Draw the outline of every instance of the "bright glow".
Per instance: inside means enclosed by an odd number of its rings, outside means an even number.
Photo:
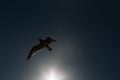
[[[67,74],[66,71],[57,67],[44,67],[43,69],[38,72],[34,80],[68,80],[68,74],[67,76],[68,72]],[[40,73],[39,74],[39,72],[40,72]]]
[[[56,80],[57,79],[56,74],[54,70],[51,70],[49,74],[48,75],[47,80]]]
[[[46,80],[66,80],[64,78],[66,77],[62,75],[64,75],[64,73],[62,73],[59,71],[55,69],[51,69],[47,71],[46,71],[43,76],[43,79]]]

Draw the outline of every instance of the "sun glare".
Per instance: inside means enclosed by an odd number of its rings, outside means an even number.
[[[47,77],[46,75],[47,79],[48,80],[57,80],[56,74],[54,70],[51,70],[48,75]]]
[[[47,68],[43,67],[45,68],[41,71],[40,72],[42,73],[38,73],[38,74],[35,79],[36,80],[67,80],[68,76],[65,71],[66,70],[62,70],[54,67],[50,68]]]
[[[59,73],[61,72],[55,69],[51,69],[44,74],[44,79],[47,80],[63,80],[64,77],[63,74]]]

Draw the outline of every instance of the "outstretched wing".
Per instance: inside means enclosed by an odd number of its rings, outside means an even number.
[[[28,61],[32,56],[34,56],[35,55],[37,51],[43,48],[43,46],[39,45],[37,45],[33,47],[30,52],[27,58]]]

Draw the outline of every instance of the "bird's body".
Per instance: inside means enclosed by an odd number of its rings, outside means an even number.
[[[40,50],[45,47],[48,48],[49,51],[53,50],[49,47],[48,43],[49,44],[54,41],[56,41],[48,37],[44,40],[39,39],[40,43],[37,45],[33,46],[33,47],[30,52],[27,58],[28,60],[33,56],[37,53],[36,52]]]

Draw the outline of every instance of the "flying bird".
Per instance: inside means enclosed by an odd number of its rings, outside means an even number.
[[[40,43],[37,45],[33,46],[33,47],[30,51],[29,55],[27,56],[27,60],[28,60],[33,56],[35,55],[38,50],[39,52],[39,50],[44,48],[45,47],[50,51],[52,51],[52,48],[50,47],[49,46],[50,43],[54,41],[55,42],[57,41],[52,39],[53,38],[48,37],[44,40],[43,40],[39,38]]]

